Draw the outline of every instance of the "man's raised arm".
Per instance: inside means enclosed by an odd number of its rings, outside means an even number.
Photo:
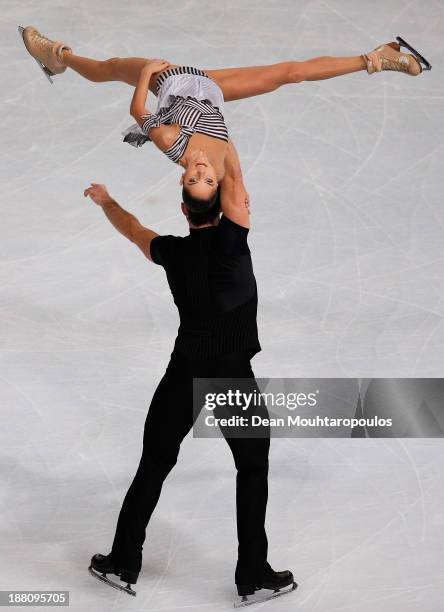
[[[249,198],[243,182],[242,172],[238,155],[233,143],[229,139],[225,160],[225,174],[220,184],[221,190],[221,206],[223,214],[232,221],[244,227],[249,228]]]
[[[148,259],[152,260],[150,250],[151,240],[159,235],[152,230],[143,226],[136,217],[121,207],[109,194],[105,185],[101,184],[91,183],[91,186],[84,190],[84,197],[89,196],[93,202],[102,207],[105,214],[114,227],[123,235],[138,246]]]

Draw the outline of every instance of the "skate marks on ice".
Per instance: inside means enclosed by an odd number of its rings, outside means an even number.
[[[92,575],[99,580],[116,589],[124,592],[135,597],[137,593],[131,587],[129,583],[125,586],[119,584],[108,578],[107,574],[98,572],[90,565],[88,569],[91,575]]]
[[[18,30],[20,37],[21,37],[26,49],[31,56],[36,62],[41,70],[42,70],[44,74],[51,84],[53,84],[53,81],[51,77],[55,75],[44,65],[44,64],[34,57],[31,54],[26,44],[23,34],[25,28],[22,26],[18,26]]]
[[[250,605],[262,603],[276,598],[283,595],[293,592],[298,586],[296,582],[289,585],[278,590],[272,591],[269,589],[261,589],[250,595],[239,596],[234,603],[234,608],[238,608],[245,607]]]

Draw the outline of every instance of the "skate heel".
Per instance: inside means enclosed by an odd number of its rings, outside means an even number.
[[[119,574],[121,581],[125,582],[129,584],[136,584],[138,579],[138,572],[134,572],[126,570],[120,570]]]
[[[256,589],[256,585],[252,584],[248,585],[237,585],[237,589],[239,597],[246,597],[246,596],[254,594]]]
[[[400,44],[396,42],[392,41],[392,42],[387,43],[387,47],[388,46],[397,51],[400,52]]]
[[[431,70],[432,66],[428,60],[422,56],[419,52],[403,39],[398,35],[396,38],[400,46],[405,48],[409,50],[421,65],[422,70]]]

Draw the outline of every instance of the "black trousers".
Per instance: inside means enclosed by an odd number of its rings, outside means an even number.
[[[128,570],[140,571],[142,564],[142,550],[146,534],[146,527],[159,498],[164,480],[177,461],[180,444],[193,425],[193,377],[242,378],[251,378],[252,387],[257,388],[248,353],[234,353],[203,361],[192,360],[178,352],[173,352],[168,367],[155,392],[146,418],[143,441],[143,450],[138,469],[124,500],[119,516],[111,553],[116,564]],[[270,440],[268,436],[260,438],[225,437],[232,452],[237,473],[236,486],[237,529],[238,539],[238,558],[234,581],[238,584],[250,584],[260,580],[267,558],[267,539],[265,529],[265,519],[268,494],[268,457]]]

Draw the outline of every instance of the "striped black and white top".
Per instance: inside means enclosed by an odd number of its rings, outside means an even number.
[[[163,152],[174,162],[178,162],[184,154],[191,136],[196,132],[215,138],[228,141],[228,131],[222,114],[224,101],[222,92],[217,84],[203,71],[190,67],[181,66],[170,69],[160,74],[157,80],[158,108],[155,114],[144,115],[145,120],[141,127],[136,123],[123,132],[125,141],[134,146],[139,147],[151,140],[149,136],[150,129],[165,124],[176,124],[180,126],[179,136],[170,148]]]

